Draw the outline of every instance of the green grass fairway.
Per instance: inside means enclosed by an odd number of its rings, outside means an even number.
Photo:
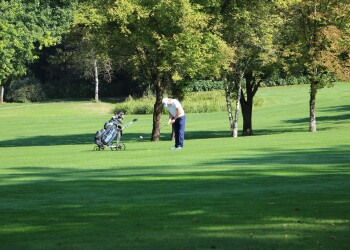
[[[137,122],[125,130],[124,140],[127,151],[93,151],[93,136],[111,116],[110,111],[113,106],[109,103],[72,102],[35,105],[31,104],[5,104],[0,107],[0,249],[172,249],[176,250],[209,249],[350,249],[350,83],[338,83],[334,87],[320,90],[317,97],[317,133],[308,133],[308,86],[264,88],[258,91],[259,98],[263,99],[263,106],[253,111],[253,128],[256,136],[230,138],[227,113],[187,114],[186,140],[184,150],[170,151],[173,144],[169,139],[170,127],[163,128],[161,142],[149,142],[152,127],[152,115],[126,115],[125,122],[138,118]]]

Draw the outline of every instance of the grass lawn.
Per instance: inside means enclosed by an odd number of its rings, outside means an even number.
[[[93,136],[111,116],[110,111],[114,105],[108,103],[72,102],[35,105],[3,104],[0,108],[0,249],[242,249],[350,249],[350,83],[338,83],[332,88],[320,90],[317,97],[317,133],[308,133],[308,86],[261,88],[257,93],[263,100],[263,105],[253,111],[253,127],[255,136],[230,139],[228,119],[226,112],[203,114],[187,114],[186,140],[184,149],[176,151],[168,150],[174,143],[168,140],[170,127],[163,128],[161,142],[150,142],[152,123],[152,115],[126,115],[125,122],[138,118],[137,122],[125,130],[123,138],[127,151],[93,151]]]

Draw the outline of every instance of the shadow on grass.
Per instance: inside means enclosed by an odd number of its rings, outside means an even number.
[[[349,113],[345,114],[331,115],[321,115],[316,117],[316,120],[322,122],[336,122],[341,121],[350,120],[350,110],[350,105],[343,105],[341,106],[337,106],[324,108],[320,109],[321,113],[325,111],[326,112],[343,112],[348,111]],[[307,123],[309,122],[309,118],[308,117],[306,118],[294,119],[290,120],[286,120],[283,122],[288,123]]]
[[[94,144],[94,137],[95,133],[90,134],[78,134],[66,135],[52,136],[48,135],[44,136],[38,136],[22,138],[19,138],[11,140],[6,140],[0,141],[0,147],[11,147],[34,146],[44,146],[67,145],[73,145]],[[222,138],[229,136],[229,131],[192,131],[190,132],[186,132],[186,140],[197,139]],[[140,137],[141,135],[144,141],[150,141],[151,137],[150,133],[125,133],[121,141],[126,142],[140,141]],[[160,140],[165,141],[170,140],[171,134],[170,132],[168,133],[163,132],[161,135]]]
[[[319,110],[324,111],[330,111],[343,112],[348,111],[349,113],[350,109],[350,105],[339,105],[341,106],[337,106],[322,108]]]
[[[71,135],[49,136],[50,135],[42,136],[38,136],[22,138],[16,138],[18,139],[0,141],[0,147],[11,147],[34,146],[44,146],[67,145],[72,145],[89,144],[94,143],[94,134],[73,134],[75,135]]]
[[[47,135],[22,138],[16,138],[18,139],[0,141],[0,147],[10,147],[33,146],[43,146],[66,145],[70,145],[93,144],[95,132],[90,134],[79,134],[67,135],[51,136]],[[254,135],[266,135],[286,133],[297,132],[308,132],[308,126],[309,118],[301,118],[299,119],[285,120],[284,123],[299,124],[305,124],[305,127],[283,127],[267,129],[258,129],[254,130]],[[208,131],[202,130],[200,131],[186,131],[186,140],[220,138],[230,137],[230,131]],[[343,122],[349,120],[350,122],[350,113],[346,114],[340,114],[332,116],[323,116],[317,117],[317,122],[330,122],[334,123]],[[122,141],[139,141],[142,135],[144,141],[149,141],[151,137],[150,133],[126,133]],[[325,108],[321,109],[328,112],[339,112],[350,111],[350,105],[344,105],[342,106],[338,106]],[[162,132],[161,135],[160,140],[170,140],[170,132]],[[322,128],[318,130],[327,130],[327,128]]]
[[[272,149],[263,155],[254,156],[251,160],[231,159],[224,161],[203,162],[200,166],[185,166],[181,164],[172,166],[137,166],[130,168],[89,169],[42,167],[23,167],[11,169],[11,173],[0,176],[1,189],[0,218],[2,226],[0,230],[0,242],[5,249],[194,249],[347,249],[350,243],[349,232],[350,186],[347,156],[349,151],[349,146],[340,146],[335,148],[304,151],[291,151],[278,154]],[[314,170],[306,165],[319,165],[322,155],[327,155],[323,160],[329,159],[322,171]],[[280,166],[285,168],[282,174],[275,166]],[[294,164],[301,164],[297,169]],[[202,165],[213,166],[209,168]]]
[[[215,162],[203,163],[203,165],[213,165],[218,166],[222,165],[245,166],[275,166],[279,168],[283,171],[283,168],[288,168],[291,166],[295,166],[297,171],[306,172],[310,171],[310,173],[324,171],[323,166],[338,166],[333,171],[341,171],[345,174],[350,175],[350,145],[338,145],[337,147],[327,148],[309,149],[287,150],[281,151],[281,149],[267,148],[263,151],[267,152],[264,154],[251,155],[245,158],[236,158],[220,159]],[[302,169],[303,167],[308,165],[312,166],[312,169]],[[327,168],[327,172],[332,172],[333,168]],[[267,170],[264,167],[260,169],[263,172]],[[259,172],[260,171],[256,169],[254,170]]]
[[[335,122],[347,120],[350,120],[350,112],[349,114],[345,114],[332,116],[322,116],[316,117],[316,120],[322,122]],[[299,118],[301,119],[296,119],[284,121],[284,122],[289,123],[306,123],[306,125],[309,121],[309,118]]]
[[[0,147],[15,147],[38,146],[72,145],[81,145],[94,144],[94,138],[95,132],[90,134],[81,134],[61,135],[53,136],[47,135],[13,139],[0,141]],[[230,131],[206,131],[203,130],[199,131],[186,131],[185,136],[186,140],[206,139],[221,138],[226,138],[230,137]],[[307,123],[305,127],[289,128],[284,127],[267,129],[258,129],[254,130],[254,136],[259,136],[276,134],[291,133],[307,132],[308,130]],[[123,143],[139,141],[141,136],[143,141],[151,141],[151,133],[124,133],[122,140]],[[171,133],[163,132],[160,137],[160,141],[169,141],[171,137]],[[321,130],[325,130],[328,128],[318,129]]]

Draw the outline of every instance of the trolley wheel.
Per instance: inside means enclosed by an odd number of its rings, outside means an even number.
[[[93,150],[98,151],[103,150],[105,149],[98,147],[100,146],[95,146]]]
[[[111,150],[114,151],[112,150],[117,150],[118,145],[117,144],[116,142],[112,142],[111,146],[110,147]]]
[[[126,148],[125,144],[121,143],[118,145],[117,144],[116,150],[122,151],[120,150],[125,150]]]

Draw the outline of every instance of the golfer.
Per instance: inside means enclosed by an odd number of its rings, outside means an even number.
[[[172,126],[174,131],[175,137],[175,146],[171,148],[172,150],[177,149],[182,149],[184,141],[186,117],[182,106],[178,100],[169,98],[163,98],[162,101],[163,106],[169,111],[169,119],[167,124]]]

